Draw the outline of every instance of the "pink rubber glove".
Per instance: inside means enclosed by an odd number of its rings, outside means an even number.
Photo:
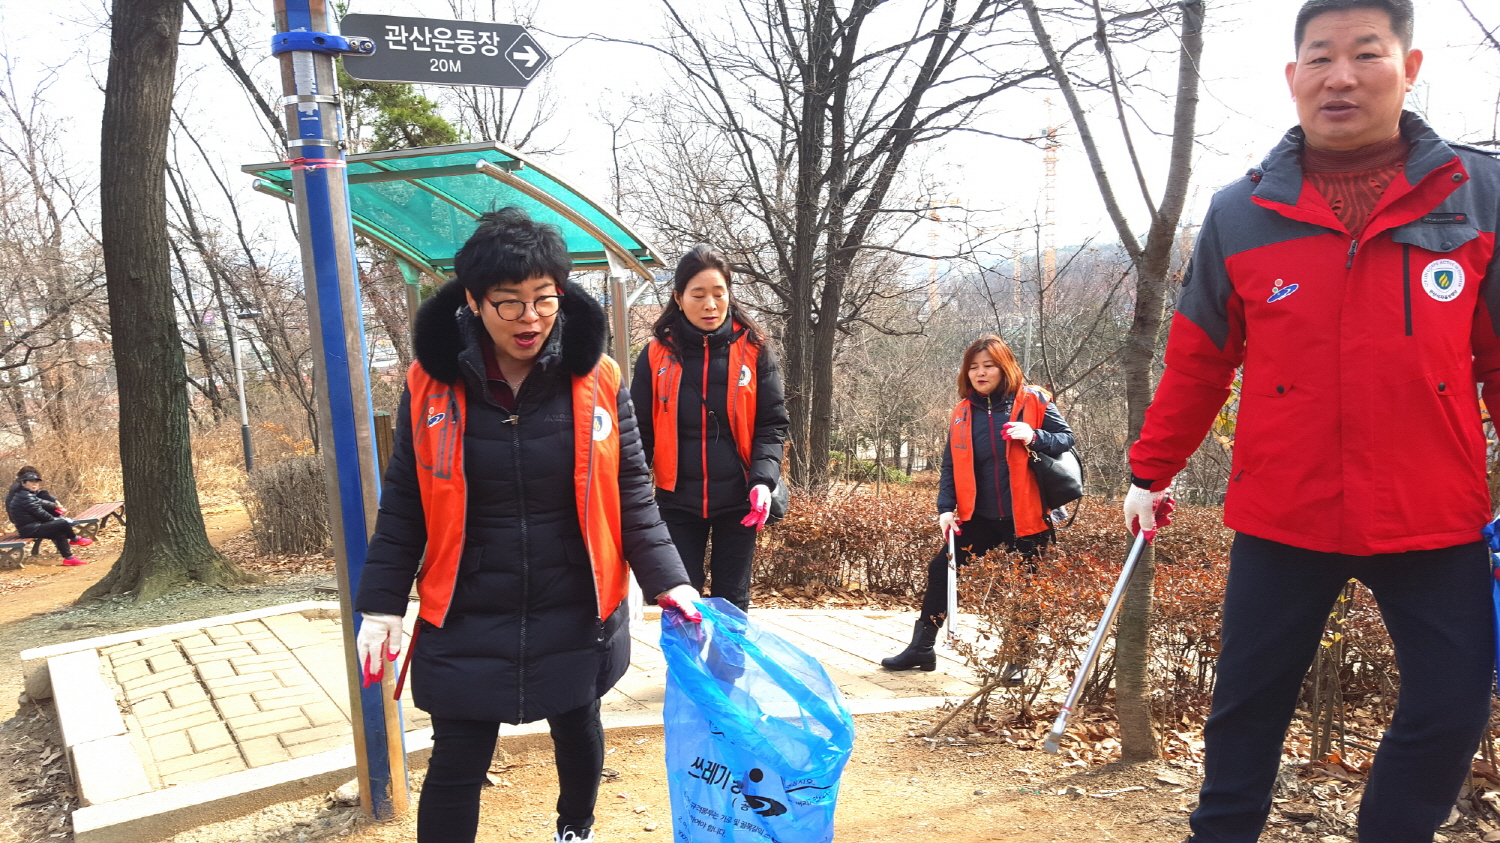
[[[686,620],[693,623],[702,623],[702,616],[694,604],[696,600],[700,599],[698,592],[689,585],[679,585],[659,595],[656,599],[656,604],[665,610],[670,609],[681,613]]]
[[[751,505],[749,514],[741,521],[742,526],[754,526],[757,531],[763,529],[768,518],[771,495],[769,489],[763,484],[758,484],[750,489],[749,500]]]
[[[1002,437],[1009,439],[1018,440],[1028,445],[1035,441],[1036,435],[1035,429],[1030,425],[1023,422],[1009,422],[1002,426]]]
[[[56,512],[59,516],[68,514],[68,510],[59,504],[57,507]]]

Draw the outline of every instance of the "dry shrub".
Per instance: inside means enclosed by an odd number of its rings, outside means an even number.
[[[326,487],[322,460],[316,456],[293,457],[255,469],[249,476],[249,491],[244,498],[258,549],[262,555],[304,555],[324,552],[330,544]]]
[[[920,594],[925,585],[927,560],[939,549],[935,509],[931,497],[892,490],[878,497],[866,489],[832,491],[826,494],[796,493],[787,517],[767,531],[762,550],[756,555],[753,579],[759,585],[779,588],[808,585],[814,582],[850,590],[876,592],[907,597]]]

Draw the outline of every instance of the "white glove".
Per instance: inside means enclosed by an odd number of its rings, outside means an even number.
[[[1028,445],[1036,439],[1036,430],[1028,424],[1023,422],[1009,422],[1002,426],[1002,437],[1009,439],[1018,440]]]
[[[1159,524],[1164,526],[1171,521],[1164,517],[1172,511],[1168,507],[1162,518],[1158,519],[1164,500],[1168,498],[1170,489],[1154,492],[1142,488],[1132,483],[1123,502],[1123,512],[1125,525],[1132,535],[1145,528],[1148,542],[1152,540]]]
[[[403,643],[402,616],[372,613],[361,613],[362,620],[356,640],[356,651],[360,663],[362,679],[366,686],[383,678],[384,665],[386,660],[394,661],[400,653]]]
[[[939,517],[940,529],[945,541],[947,539],[950,531],[955,535],[961,535],[960,522],[957,520],[955,512],[942,512]]]

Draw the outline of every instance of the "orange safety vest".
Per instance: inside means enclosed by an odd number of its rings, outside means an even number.
[[[1006,461],[1009,469],[1012,513],[1016,536],[1034,535],[1047,529],[1038,483],[1030,468],[1030,457],[1027,446],[1020,441],[1006,439]],[[960,521],[967,521],[973,517],[977,491],[972,442],[971,402],[966,397],[953,410],[950,441],[955,489],[958,504],[957,516]],[[1040,388],[1025,386],[1014,397],[1010,422],[1024,422],[1040,430],[1050,396]]]
[[[659,340],[652,339],[648,346],[648,360],[652,373],[652,415],[654,434],[652,464],[656,487],[675,492],[678,471],[678,401],[684,367]],[[730,343],[728,361],[729,380],[727,408],[730,431],[742,460],[747,468],[750,464],[754,434],[758,388],[758,359],[760,348],[743,336]],[[736,323],[732,330],[739,332],[742,327]]]
[[[421,618],[441,628],[451,604],[465,541],[467,486],[464,477],[463,441],[466,412],[465,383],[461,380],[449,385],[432,378],[418,363],[411,364],[407,378],[417,474],[427,530],[426,555],[417,579]],[[607,619],[627,594],[629,572],[622,551],[619,481],[620,449],[617,407],[620,373],[616,362],[605,355],[588,375],[572,378],[575,460],[574,483],[581,530],[591,559],[600,620]]]

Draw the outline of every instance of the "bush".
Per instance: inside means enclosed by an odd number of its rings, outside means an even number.
[[[797,492],[786,518],[769,529],[755,561],[754,582],[774,588],[806,585],[817,582],[836,587],[908,597],[918,594],[925,586],[926,561],[941,547],[936,528],[936,513],[931,498],[902,491],[878,496],[858,490],[821,494]]]
[[[886,465],[877,467],[872,461],[850,458],[845,452],[833,452],[830,462],[830,473],[851,482],[862,483],[871,483],[878,482],[904,484],[909,483],[911,479],[910,475],[896,468]]]
[[[245,502],[258,550],[261,555],[303,555],[327,552],[331,545],[323,462],[319,456],[295,456],[255,469],[249,476],[249,490]]]

